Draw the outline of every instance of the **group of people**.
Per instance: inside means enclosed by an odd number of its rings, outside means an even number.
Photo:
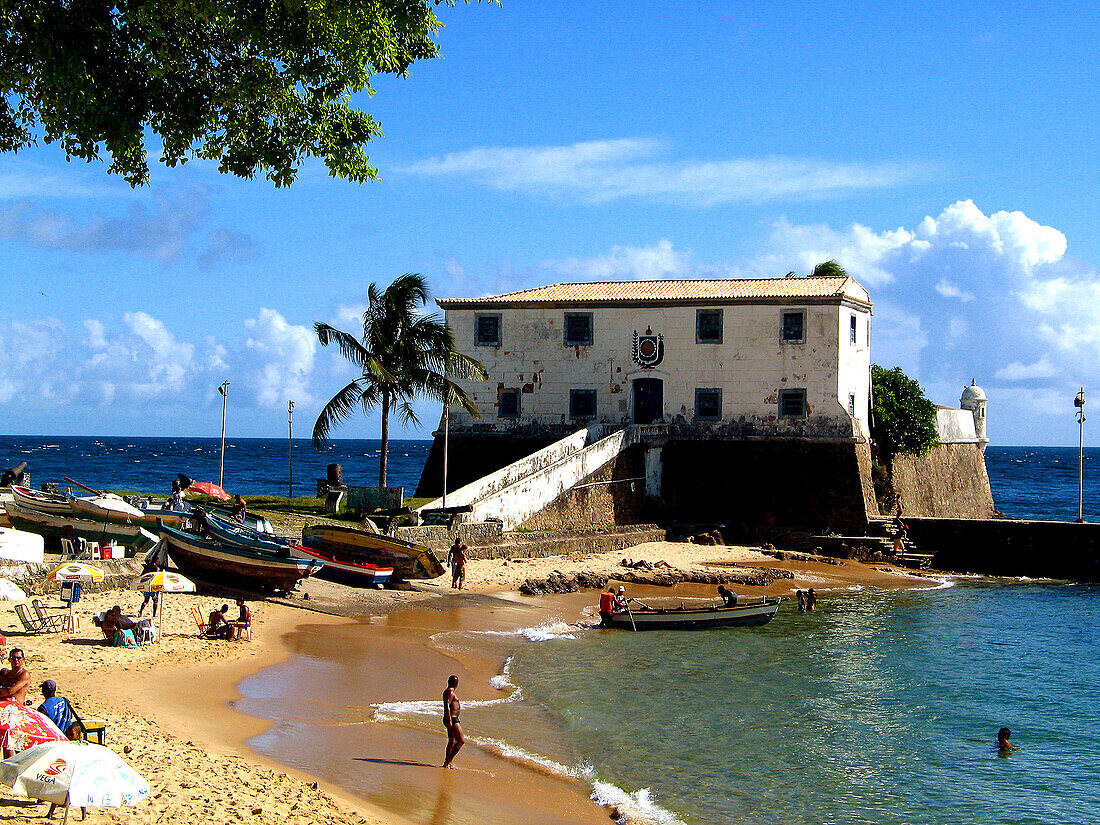
[[[212,638],[222,638],[228,641],[240,638],[242,633],[251,626],[252,612],[243,599],[238,597],[236,604],[240,615],[234,620],[229,620],[226,615],[229,610],[228,604],[223,604],[220,608],[213,611],[209,614],[207,625],[206,635]]]
[[[136,621],[123,613],[121,606],[116,604],[102,615],[93,617],[93,623],[97,625],[103,633],[106,641],[112,646],[135,648],[145,641],[151,641],[155,636],[155,629],[151,620],[147,619],[140,619]]]

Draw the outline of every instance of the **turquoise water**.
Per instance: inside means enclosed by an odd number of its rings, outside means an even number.
[[[658,818],[688,822],[773,823],[1079,823],[1094,822],[1100,809],[1100,761],[1096,749],[1100,710],[1100,588],[1049,584],[974,585],[916,592],[844,595],[825,599],[813,615],[784,610],[765,628],[695,632],[582,632],[519,646],[511,666],[511,680],[521,688],[524,702],[544,707],[557,719],[568,741],[601,780],[628,791],[647,788]],[[1019,752],[1003,758],[989,745],[1001,725],[1011,726]]]

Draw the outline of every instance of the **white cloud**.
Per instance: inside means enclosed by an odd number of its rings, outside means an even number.
[[[1057,372],[1047,355],[1032,364],[1025,364],[1015,361],[996,371],[994,377],[999,380],[1010,381],[1023,381],[1033,379],[1046,379],[1055,377]]]
[[[180,342],[168,331],[163,322],[143,312],[124,313],[123,321],[147,348],[144,359],[149,382],[143,385],[143,391],[153,395],[165,392],[175,393],[183,389],[185,380],[194,358],[195,348],[193,344]]]
[[[307,384],[313,370],[317,341],[310,327],[289,324],[279,312],[262,307],[257,317],[248,319],[244,323],[251,332],[245,343],[247,348],[259,360],[249,371],[250,390],[259,405],[270,408],[285,407],[289,399],[299,404],[311,404],[315,402]]]
[[[956,298],[964,302],[968,302],[974,299],[973,293],[963,290],[956,285],[943,277],[935,286],[935,290],[943,297],[948,298]]]
[[[544,196],[573,198],[590,203],[603,203],[623,199],[642,199],[704,207],[727,203],[813,199],[894,186],[910,181],[917,171],[913,166],[893,163],[844,163],[778,156],[713,160],[662,160],[668,149],[657,140],[628,138],[539,147],[481,147],[421,161],[402,170],[407,174],[436,177],[467,177],[496,189]]]
[[[885,366],[900,365],[927,385],[947,394],[936,402],[957,404],[954,387],[974,376],[990,395],[991,427],[1000,428],[1010,442],[1033,443],[1036,416],[1063,415],[1066,400],[1080,384],[1100,383],[1100,277],[1092,268],[1065,256],[1069,245],[1064,234],[1017,211],[982,212],[971,200],[961,200],[909,227],[880,231],[858,224],[839,229],[824,225],[798,225],[779,220],[751,268],[775,274],[791,269],[807,273],[815,263],[833,258],[869,288],[876,304],[872,358]]]
[[[548,260],[541,263],[540,267],[560,273],[568,277],[584,280],[650,280],[691,277],[693,268],[690,254],[676,251],[671,241],[663,239],[652,245],[643,247],[615,246],[606,254],[587,258],[568,258],[561,260]]]

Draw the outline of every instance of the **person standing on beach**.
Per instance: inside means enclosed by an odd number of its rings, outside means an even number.
[[[452,588],[462,589],[464,584],[466,556],[467,545],[461,542],[457,536],[454,543],[451,547],[449,553],[449,560],[452,570]]]
[[[461,705],[457,695],[458,675],[451,675],[448,680],[448,685],[443,694],[443,723],[447,730],[448,738],[443,768],[452,768],[452,761],[464,744],[464,734],[460,722]]]

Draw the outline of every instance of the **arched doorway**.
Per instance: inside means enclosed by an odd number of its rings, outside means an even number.
[[[633,420],[635,424],[650,424],[663,419],[663,381],[659,379],[646,377],[633,379]]]

